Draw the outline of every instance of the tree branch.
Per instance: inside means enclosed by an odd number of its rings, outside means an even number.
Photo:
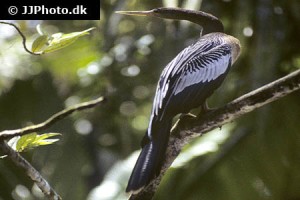
[[[92,108],[96,106],[105,101],[104,97],[100,97],[96,99],[91,101],[90,101],[74,105],[55,114],[49,118],[45,121],[39,124],[26,127],[20,129],[12,130],[7,130],[0,132],[0,148],[3,152],[6,155],[18,166],[26,171],[26,174],[33,180],[46,196],[48,199],[55,200],[60,200],[61,198],[52,188],[49,184],[35,168],[24,158],[17,152],[12,149],[5,141],[5,139],[9,139],[16,136],[20,136],[34,132],[43,130],[49,127],[58,121],[66,117],[76,111]]]
[[[0,148],[4,154],[8,156],[16,165],[23,169],[26,173],[36,184],[41,190],[48,199],[55,200],[61,200],[62,198],[54,191],[50,185],[34,167],[24,158],[17,152],[12,149],[5,141],[0,141]]]
[[[22,43],[25,50],[27,52],[33,55],[40,55],[43,53],[36,53],[29,50],[26,45],[26,38],[19,28],[14,24],[12,23],[1,21],[0,20],[0,24],[4,24],[9,25],[14,27],[22,38]]]
[[[164,174],[179,154],[183,146],[192,140],[193,138],[198,137],[214,129],[232,121],[254,110],[281,98],[299,89],[300,87],[300,69],[284,77],[279,79],[264,86],[240,97],[220,108],[206,113],[197,120],[194,118],[183,118],[177,121],[172,130],[167,149],[165,161],[159,176],[137,194],[131,195],[130,200],[137,200],[144,199],[142,200],[152,199]]]
[[[104,97],[100,97],[96,99],[91,101],[90,101],[74,105],[55,114],[42,123],[25,127],[20,129],[12,130],[5,130],[0,132],[0,141],[5,139],[9,139],[14,137],[16,136],[20,136],[34,132],[40,131],[45,129],[49,127],[55,123],[56,122],[66,117],[76,111],[84,110],[85,109],[92,108],[105,101]]]

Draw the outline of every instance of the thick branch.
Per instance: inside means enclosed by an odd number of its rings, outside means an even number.
[[[11,159],[14,163],[25,171],[28,176],[32,179],[45,195],[48,199],[55,200],[61,200],[62,198],[53,190],[49,184],[35,168],[24,158],[17,152],[12,149],[5,141],[0,141],[0,147],[1,151]]]
[[[36,53],[29,50],[26,45],[26,38],[19,28],[14,24],[12,23],[1,21],[0,20],[0,24],[4,24],[9,25],[14,27],[22,38],[22,43],[25,50],[27,52],[33,55],[41,55],[41,53]]]
[[[5,139],[9,139],[16,136],[19,136],[43,130],[49,127],[55,123],[56,122],[66,117],[76,111],[84,110],[85,109],[92,108],[98,105],[99,104],[104,102],[104,97],[100,97],[94,100],[78,104],[75,105],[69,108],[63,110],[55,114],[42,123],[25,127],[20,129],[12,130],[5,130],[0,132],[0,141]]]
[[[160,174],[153,182],[137,194],[130,197],[131,200],[136,199],[141,199],[145,200],[150,199],[154,196],[156,190],[164,174],[179,154],[183,146],[189,142],[194,138],[234,120],[245,114],[283,97],[299,89],[300,87],[300,70],[298,70],[282,78],[268,84],[262,87],[242,96],[222,107],[216,110],[204,114],[200,120],[190,119],[184,118],[183,120],[179,120],[172,129],[167,151],[165,161]]]

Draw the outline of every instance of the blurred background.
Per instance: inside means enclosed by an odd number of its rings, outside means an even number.
[[[71,200],[96,200],[124,199],[128,198],[124,191],[140,147],[140,141],[146,131],[156,85],[162,68],[185,47],[199,39],[200,27],[190,23],[141,17],[124,16],[113,13],[117,10],[148,10],[156,7],[169,6],[182,7],[209,12],[220,18],[225,26],[225,32],[238,38],[242,44],[242,53],[223,85],[209,100],[210,107],[219,107],[244,94],[300,68],[300,0],[274,0],[240,1],[226,0],[202,1],[184,0],[162,1],[137,1],[101,0],[101,21],[11,21],[19,26],[28,39],[27,46],[38,36],[35,28],[39,23],[48,33],[81,31],[91,27],[96,27],[89,36],[83,37],[70,46],[59,51],[40,56],[34,56],[25,52],[22,46],[20,37],[14,29],[6,25],[0,25],[0,130],[14,129],[42,121],[67,106],[104,95],[108,97],[107,103],[91,110],[77,113],[59,122],[45,132],[62,132],[59,143],[34,149],[22,154],[37,168],[64,199]],[[288,96],[255,111],[217,130],[211,132],[187,145],[165,177],[154,199],[249,200],[277,199],[292,200],[300,199],[300,93],[296,92]],[[6,157],[0,160],[0,200],[20,200],[44,199],[41,193],[28,177]]]

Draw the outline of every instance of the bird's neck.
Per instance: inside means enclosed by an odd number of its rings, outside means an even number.
[[[186,20],[194,23],[199,25],[204,28],[203,29],[202,34],[203,35],[214,32],[224,32],[224,27],[221,21],[216,17],[210,14],[200,11],[189,10],[176,8],[173,8],[169,9],[167,14],[162,17],[165,18],[177,20]]]

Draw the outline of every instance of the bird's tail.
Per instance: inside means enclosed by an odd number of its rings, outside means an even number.
[[[152,133],[152,138],[144,145],[136,163],[132,173],[129,180],[126,190],[128,192],[136,193],[151,182],[151,180],[155,178],[159,173],[161,169],[165,155],[168,141],[171,127],[171,121],[160,124],[159,128],[155,128],[155,133]]]

